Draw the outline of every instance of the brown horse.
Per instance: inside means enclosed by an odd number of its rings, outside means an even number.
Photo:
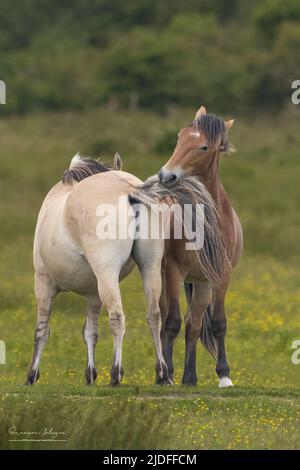
[[[230,202],[227,194],[220,180],[219,172],[220,152],[228,153],[232,150],[228,138],[228,132],[234,121],[225,122],[215,115],[208,115],[203,105],[196,114],[193,124],[181,130],[178,135],[178,142],[170,159],[159,172],[159,182],[171,192],[184,177],[192,176],[204,185],[214,202],[217,213],[217,220],[226,248],[227,259],[220,268],[221,276],[210,279],[203,270],[203,266],[199,261],[198,252],[186,250],[184,240],[172,238],[166,242],[163,272],[164,282],[164,289],[161,301],[162,320],[163,324],[161,335],[164,355],[171,379],[173,375],[173,343],[180,330],[181,320],[179,305],[180,288],[184,281],[189,310],[185,317],[185,342],[186,342],[184,371],[182,384],[197,385],[196,366],[196,347],[199,336],[204,344],[217,361],[216,370],[219,377],[219,388],[233,386],[229,376],[229,368],[226,356],[225,344],[226,322],[224,303],[233,267],[237,264],[242,252],[243,241],[241,224]]]

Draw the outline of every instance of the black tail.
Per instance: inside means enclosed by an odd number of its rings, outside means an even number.
[[[214,336],[212,330],[212,315],[213,313],[212,308],[212,304],[209,304],[205,313],[203,317],[201,329],[199,337],[201,341],[205,347],[211,354],[216,361],[217,358],[217,348]],[[187,302],[189,307],[193,304],[193,284],[184,282],[184,286]]]

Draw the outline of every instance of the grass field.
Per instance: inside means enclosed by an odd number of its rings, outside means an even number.
[[[198,361],[199,387],[191,389],[180,386],[184,351],[183,330],[176,344],[175,355],[175,387],[160,388],[154,385],[154,349],[145,319],[145,303],[140,280],[136,271],[122,283],[127,328],[124,343],[124,384],[118,389],[107,387],[112,357],[112,339],[105,310],[101,315],[96,360],[99,376],[97,386],[88,388],[84,385],[85,349],[81,334],[84,317],[84,300],[72,294],[57,296],[51,321],[51,335],[43,356],[40,382],[29,390],[23,385],[32,350],[32,342],[35,324],[35,304],[33,294],[32,243],[35,220],[42,200],[49,188],[61,177],[71,158],[78,151],[110,161],[116,150],[122,154],[125,169],[143,178],[156,172],[167,159],[175,142],[179,127],[191,122],[193,112],[174,113],[167,118],[140,112],[128,114],[101,110],[85,114],[46,114],[0,120],[0,144],[1,160],[0,183],[0,339],[5,341],[7,349],[7,365],[0,365],[0,448],[149,449],[231,449],[246,448],[267,449],[300,448],[300,367],[291,363],[292,342],[300,337],[299,239],[300,235],[299,180],[300,176],[298,114],[290,111],[273,118],[257,117],[247,121],[237,121],[231,139],[238,149],[237,154],[222,161],[222,179],[242,220],[245,234],[245,254],[234,275],[227,299],[228,332],[227,343],[234,389],[219,391],[214,362],[199,344]],[[35,436],[50,439],[46,442],[15,442],[15,432],[36,432]],[[182,312],[186,308],[182,298]]]

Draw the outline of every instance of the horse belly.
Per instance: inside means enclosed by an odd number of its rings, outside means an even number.
[[[66,291],[72,291],[77,293],[84,294],[90,292],[97,292],[97,281],[95,276],[91,268],[83,256],[82,259],[75,260],[70,258],[68,260],[65,256],[65,262],[69,264],[63,266],[63,273],[61,270],[61,266],[58,265],[53,267],[51,275],[54,277],[61,290]]]

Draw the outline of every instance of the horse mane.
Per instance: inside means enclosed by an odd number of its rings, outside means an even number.
[[[229,153],[234,152],[234,147],[230,144],[226,127],[223,119],[213,114],[203,114],[193,122],[192,126],[199,132],[203,131],[207,139],[209,144],[213,146],[217,145],[221,145],[222,152]]]
[[[210,194],[204,185],[194,177],[188,176],[182,177],[172,188],[166,188],[159,183],[158,175],[155,175],[147,179],[145,183],[136,189],[129,197],[130,203],[142,203],[148,206],[156,204],[158,200],[167,196],[173,197],[183,210],[186,204],[191,205],[193,213],[193,220],[199,210],[197,204],[204,204],[204,242],[203,247],[195,252],[202,271],[205,276],[212,285],[216,286],[224,279],[224,275],[229,262],[228,253],[228,247],[223,233],[220,228],[217,208]],[[184,225],[184,227],[187,231],[189,228]]]
[[[79,182],[86,178],[98,173],[106,172],[112,170],[117,170],[121,169],[122,162],[119,154],[116,154],[114,160],[114,166],[105,164],[97,160],[92,159],[88,158],[83,158],[78,152],[71,161],[69,169],[65,171],[62,180],[63,184],[72,184],[75,182]]]

